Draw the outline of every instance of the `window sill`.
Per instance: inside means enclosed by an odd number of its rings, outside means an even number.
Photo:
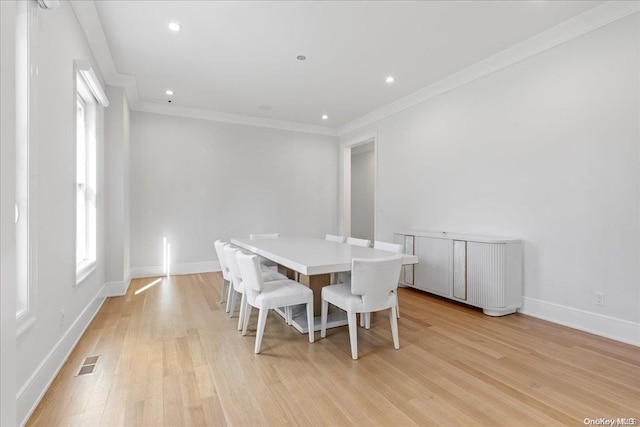
[[[31,314],[26,314],[17,319],[16,335],[16,339],[20,338],[28,329],[35,324],[36,317]]]
[[[77,266],[76,275],[76,282],[75,286],[79,286],[84,281],[96,270],[97,264],[95,260],[93,261],[86,261],[82,263]]]

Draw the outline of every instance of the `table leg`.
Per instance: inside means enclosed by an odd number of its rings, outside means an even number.
[[[286,276],[290,279],[293,280],[297,280],[297,275],[299,274],[295,271],[281,265],[278,265],[278,272]]]
[[[321,291],[322,287],[331,284],[331,274],[324,274],[308,276],[299,273],[282,265],[278,265],[278,272],[309,287],[314,292],[314,315],[319,316],[321,313]]]
[[[321,293],[322,287],[330,284],[331,280],[331,274],[324,274],[308,276],[301,274],[299,276],[299,282],[309,287],[313,291],[314,297],[314,315],[318,317],[321,313]]]

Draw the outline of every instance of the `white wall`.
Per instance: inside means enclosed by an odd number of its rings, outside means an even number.
[[[0,160],[0,236],[0,304],[0,426],[11,426],[16,424],[16,379],[15,375],[16,363],[16,288],[15,227],[14,223],[15,181],[15,108],[15,32],[16,4],[14,0],[0,1],[0,62],[1,66],[0,81]]]
[[[106,92],[111,104],[105,111],[105,216],[105,227],[108,232],[105,237],[105,274],[109,289],[106,291],[110,294],[123,294],[128,284],[130,276],[129,265],[129,237],[130,233],[129,220],[130,215],[129,190],[129,108],[124,89],[117,87],[107,86]]]
[[[75,236],[75,149],[75,120],[74,59],[84,59],[94,64],[94,69],[99,73],[76,17],[68,2],[61,2],[60,7],[53,11],[37,10],[37,22],[31,37],[37,53],[33,59],[39,73],[32,80],[32,89],[35,94],[32,119],[35,126],[32,136],[34,162],[31,177],[31,190],[35,196],[35,207],[31,231],[35,236],[37,254],[34,269],[34,303],[32,308],[36,322],[17,339],[17,361],[16,372],[18,392],[17,401],[18,422],[22,423],[33,409],[104,299],[100,296],[105,282],[104,263],[104,179],[102,129],[98,130],[97,164],[98,168],[98,238],[97,269],[85,280],[76,287]]]
[[[218,238],[227,239],[252,233],[271,232],[322,236],[336,231],[337,175],[337,139],[332,137],[183,118],[132,111],[131,117],[131,256],[132,276],[160,274],[163,257],[162,242],[164,236],[170,241],[174,274],[217,268],[213,241]]]
[[[390,240],[394,231],[409,229],[438,230],[513,236],[525,239],[524,270],[524,312],[640,345],[640,216],[639,29],[637,13],[445,93],[356,132],[377,133],[378,167],[377,239]],[[605,306],[595,306],[595,292],[605,292]],[[343,142],[354,139],[353,133],[342,138]]]
[[[375,172],[375,150],[369,150],[356,154],[352,150],[351,166],[351,236],[370,240],[374,240],[374,208]]]

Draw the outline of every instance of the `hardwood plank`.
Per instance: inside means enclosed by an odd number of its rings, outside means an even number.
[[[351,360],[347,327],[329,330],[325,340],[317,335],[314,345],[274,314],[269,314],[260,356],[253,353],[257,312],[253,309],[248,335],[243,338],[237,330],[237,318],[229,318],[218,301],[222,278],[218,272],[165,278],[143,292],[135,293],[156,279],[134,279],[126,296],[107,299],[27,423],[31,426],[145,426],[374,425],[430,426],[441,425],[489,426],[582,425],[584,418],[640,418],[640,349],[519,314],[496,318],[485,316],[479,310],[409,289],[399,289],[402,316],[399,320],[401,350],[393,349],[387,314],[373,316],[371,330],[358,329],[359,361]],[[75,375],[85,357],[101,354],[95,373],[79,377]]]

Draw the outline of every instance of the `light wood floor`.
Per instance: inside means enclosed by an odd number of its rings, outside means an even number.
[[[484,316],[480,311],[411,290],[400,289],[400,350],[393,349],[387,315],[375,315],[370,331],[359,329],[359,361],[351,360],[347,327],[329,330],[325,340],[317,332],[314,344],[270,312],[260,356],[253,353],[257,310],[253,313],[248,336],[242,338],[236,329],[237,318],[228,319],[218,302],[221,278],[218,273],[171,277],[137,295],[133,294],[153,279],[134,280],[126,297],[108,298],[31,418],[30,426],[88,426],[303,425],[484,426],[583,425],[584,418],[640,418],[640,349],[519,314],[496,318]],[[75,376],[84,358],[101,354],[95,374]]]

